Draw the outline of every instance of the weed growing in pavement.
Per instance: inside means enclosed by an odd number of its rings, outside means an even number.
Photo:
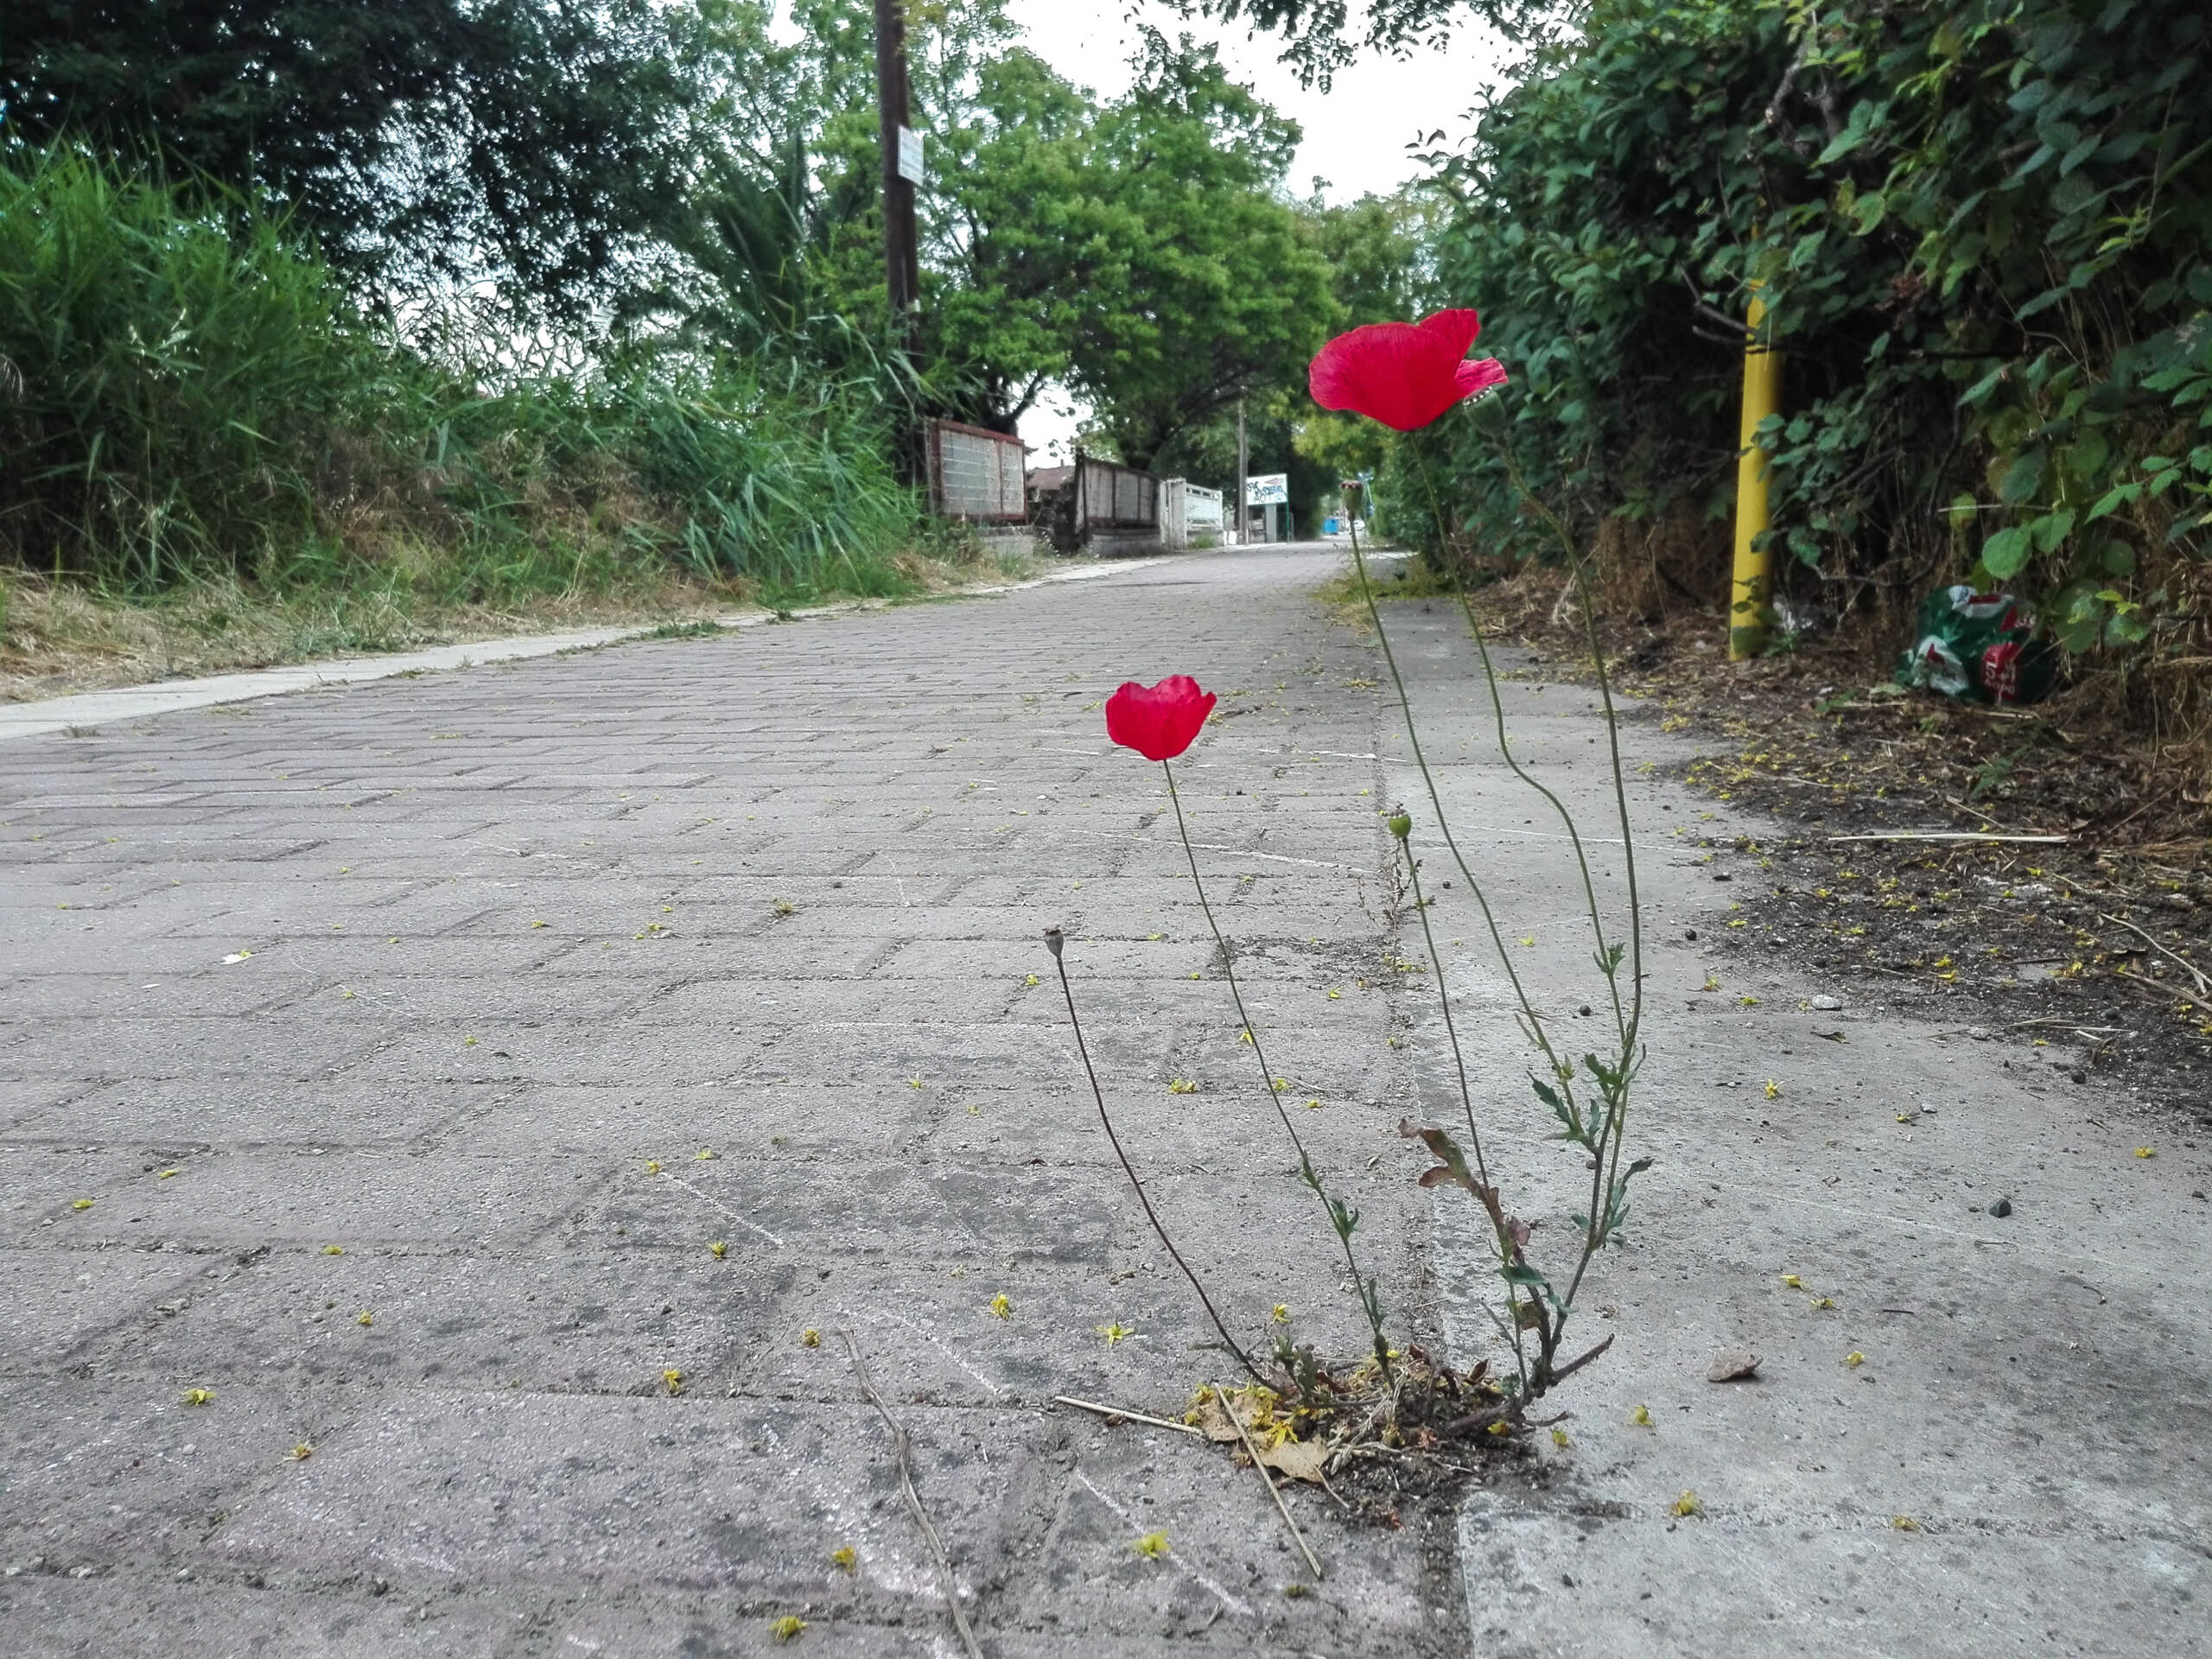
[[[1616,718],[1586,569],[1570,540],[1563,546],[1592,650],[1607,728],[1611,791],[1622,837],[1626,882],[1624,938],[1610,928],[1580,826],[1563,799],[1522,766],[1509,745],[1497,674],[1463,589],[1459,592],[1480,657],[1500,752],[1516,778],[1541,796],[1565,827],[1586,906],[1594,963],[1610,1012],[1610,1042],[1577,1056],[1531,995],[1499,923],[1488,891],[1454,838],[1369,577],[1354,512],[1352,550],[1357,576],[1444,846],[1477,905],[1516,1002],[1516,1020],[1535,1053],[1528,1077],[1534,1099],[1589,1167],[1589,1188],[1567,1258],[1547,1263],[1531,1255],[1532,1225],[1513,1211],[1491,1171],[1413,842],[1413,814],[1392,810],[1394,921],[1408,908],[1419,918],[1459,1089],[1465,1133],[1406,1120],[1400,1133],[1421,1141],[1438,1160],[1419,1178],[1421,1186],[1457,1185],[1475,1199],[1488,1221],[1502,1294],[1490,1316],[1512,1357],[1510,1370],[1494,1373],[1488,1360],[1462,1371],[1408,1341],[1402,1352],[1389,1343],[1381,1285],[1358,1264],[1358,1210],[1329,1189],[1287,1111],[1236,982],[1234,956],[1206,894],[1169,762],[1193,741],[1215,701],[1188,677],[1121,687],[1105,705],[1109,737],[1161,764],[1192,877],[1222,960],[1243,1042],[1252,1046],[1265,1093],[1297,1154],[1299,1177],[1320,1203],[1344,1255],[1372,1341],[1371,1353],[1353,1364],[1333,1368],[1294,1338],[1287,1307],[1274,1309],[1268,1366],[1238,1339],[1166,1233],[1116,1135],[1094,1073],[1090,1077],[1116,1151],[1152,1222],[1250,1382],[1239,1389],[1204,1391],[1186,1421],[1292,1478],[1317,1480],[1355,1458],[1508,1440],[1529,1425],[1535,1403],[1611,1347],[1611,1336],[1577,1353],[1567,1344],[1579,1294],[1599,1251],[1622,1240],[1631,1181],[1651,1160],[1624,1158],[1633,1085],[1642,1063],[1642,934],[1632,841]],[[1325,406],[1357,409],[1407,430],[1428,423],[1475,392],[1503,384],[1497,365],[1462,361],[1476,330],[1472,313],[1447,313],[1426,323],[1357,330],[1332,342],[1314,362],[1313,391]],[[1062,938],[1055,928],[1047,937],[1066,988]]]

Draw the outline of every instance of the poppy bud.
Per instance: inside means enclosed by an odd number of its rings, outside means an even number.
[[[1403,842],[1410,835],[1411,823],[1410,816],[1402,810],[1389,817],[1388,826],[1394,836]]]
[[[1044,933],[1045,941],[1048,949],[1056,960],[1061,957],[1064,940],[1062,931],[1058,925],[1046,927]]]

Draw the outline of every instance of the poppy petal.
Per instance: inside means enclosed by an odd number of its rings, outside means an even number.
[[[1108,735],[1115,744],[1133,748],[1153,760],[1166,760],[1185,752],[1217,702],[1215,695],[1205,691],[1188,675],[1173,675],[1148,688],[1135,681],[1125,682],[1108,698],[1105,711]]]
[[[1317,403],[1327,409],[1353,410],[1400,431],[1419,430],[1471,395],[1503,382],[1504,372],[1492,359],[1468,365],[1465,354],[1480,333],[1479,318],[1473,309],[1456,308],[1434,314],[1418,323],[1389,322],[1363,326],[1332,340],[1312,361],[1308,385]]]

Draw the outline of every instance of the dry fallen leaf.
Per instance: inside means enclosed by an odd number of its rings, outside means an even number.
[[[1262,1462],[1286,1478],[1319,1484],[1322,1483],[1324,1467],[1327,1455],[1327,1447],[1318,1441],[1286,1441],[1272,1447],[1262,1446],[1260,1455]]]

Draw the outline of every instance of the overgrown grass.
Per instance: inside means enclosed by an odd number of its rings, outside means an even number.
[[[595,359],[550,351],[524,361],[524,340],[461,309],[399,330],[361,315],[332,273],[253,201],[230,197],[214,212],[191,207],[164,185],[69,151],[0,153],[0,564],[43,576],[0,603],[0,656],[36,657],[19,639],[34,608],[48,645],[62,623],[139,603],[152,630],[230,638],[229,657],[298,657],[319,636],[341,650],[412,644],[482,621],[606,612],[667,615],[672,586],[692,610],[747,600],[781,607],[841,594],[889,597],[938,585],[951,548],[925,547],[917,500],[893,473],[883,400],[874,385],[669,352]]]

